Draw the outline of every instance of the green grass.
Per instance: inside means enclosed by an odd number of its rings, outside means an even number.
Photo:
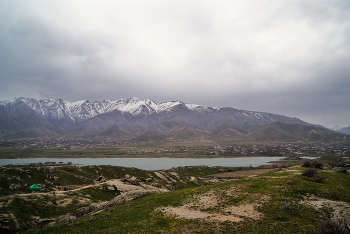
[[[182,176],[193,176],[198,177],[212,175],[223,172],[227,172],[227,168],[219,167],[218,167],[198,166],[189,166],[185,167],[181,167],[177,169],[170,169],[165,171],[171,171],[176,172]]]
[[[41,230],[39,233],[156,233],[281,233],[317,233],[320,222],[329,216],[329,209],[317,210],[300,202],[305,195],[311,194],[328,199],[350,202],[349,190],[350,186],[350,175],[330,170],[326,170],[318,172],[326,177],[325,183],[315,183],[304,178],[300,173],[306,168],[296,168],[297,172],[276,171],[258,177],[229,182],[215,185],[187,188],[160,194],[154,194],[132,201],[96,215],[78,219],[69,225]],[[263,217],[257,220],[245,218],[243,222],[236,223],[232,222],[210,222],[198,219],[196,220],[182,219],[162,214],[157,208],[169,206],[179,206],[196,197],[196,195],[205,193],[210,190],[215,191],[219,194],[222,201],[218,208],[247,202],[248,203],[254,202],[259,197],[265,196],[270,198],[263,205],[257,208],[259,212],[263,213]],[[238,196],[229,196],[225,193],[228,189],[239,187]]]
[[[324,183],[318,183],[311,181],[309,177],[303,176],[302,172],[308,168],[297,167],[281,170],[276,170],[260,176],[213,185],[206,185],[199,180],[195,183],[188,181],[190,177],[205,177],[226,171],[228,169],[217,167],[202,167],[184,167],[166,170],[167,175],[171,177],[170,172],[176,172],[183,181],[176,182],[175,186],[178,190],[160,194],[153,194],[146,196],[97,214],[79,218],[69,224],[59,224],[53,228],[48,228],[30,231],[34,233],[164,233],[317,233],[320,222],[329,217],[329,210],[325,209],[317,210],[300,202],[306,196],[312,194],[318,197],[350,203],[350,174],[330,169],[324,170],[319,170],[319,174],[325,177]],[[11,182],[6,179],[15,176],[21,178],[16,182],[28,185],[46,180],[54,181],[52,177],[57,175],[60,179],[55,184],[77,184],[90,183],[101,175],[107,179],[122,178],[126,173],[140,178],[157,177],[154,172],[130,168],[111,166],[86,166],[78,167],[74,166],[58,166],[54,174],[50,174],[47,167],[34,167],[30,166],[20,167],[24,170],[30,170],[32,178],[28,178],[25,173],[19,171],[17,167],[8,167],[0,169],[0,181],[3,193]],[[78,202],[80,198],[89,197],[92,202],[107,201],[118,195],[118,191],[112,191],[101,185],[101,189],[87,188],[64,196],[75,201],[65,206],[58,206],[53,196],[31,195],[27,200],[15,195],[11,202],[5,206],[0,206],[0,214],[6,214],[13,213],[24,230],[31,227],[33,216],[44,218],[55,217],[71,212],[84,205]],[[246,203],[254,203],[262,197],[270,198],[256,209],[263,214],[262,218],[257,220],[245,218],[243,222],[211,222],[200,219],[180,219],[173,216],[165,215],[157,208],[169,206],[180,206],[191,201],[198,201],[198,196],[209,191],[214,191],[219,200],[217,206],[200,210],[208,212],[218,212],[228,206],[234,206]],[[229,190],[234,190],[235,196],[227,194]],[[156,182],[166,185],[164,181],[160,179]],[[14,227],[14,222],[7,224]],[[0,197],[0,202],[6,201]],[[29,189],[25,187],[25,192]]]
[[[83,204],[79,204],[78,200],[73,200],[77,198],[69,196],[65,196],[68,198],[72,198],[73,202],[66,206],[60,206],[56,205],[56,198],[48,195],[45,196],[33,194],[25,199],[17,196],[5,207],[0,207],[0,214],[13,213],[20,224],[24,229],[31,227],[32,223],[33,217],[46,218],[54,217],[65,214],[80,207],[84,206]]]
[[[16,147],[0,146],[0,158],[16,158],[18,154],[19,155],[21,151],[17,149],[16,148]]]
[[[12,183],[21,185],[23,189],[23,192],[30,193],[29,186],[35,183],[38,184],[45,184],[45,181],[49,181],[53,184],[51,185],[46,184],[49,189],[57,186],[91,184],[101,175],[107,179],[122,178],[127,174],[135,176],[139,178],[143,177],[147,179],[150,175],[155,176],[153,172],[142,170],[135,168],[130,168],[115,166],[86,166],[78,167],[73,165],[71,166],[61,166],[55,167],[55,172],[51,173],[49,170],[49,166],[31,166],[7,166],[0,169],[0,187],[2,188],[0,191],[0,195],[6,195],[13,194],[9,187]],[[30,171],[30,177],[25,173],[26,169]],[[56,181],[54,177],[59,178]],[[22,168],[22,171],[18,170]]]
[[[83,194],[89,195],[92,201],[93,202],[97,203],[98,202],[104,201],[108,201],[121,193],[118,191],[108,190],[105,186],[101,186],[101,189],[97,188],[89,188],[83,189],[79,192]]]

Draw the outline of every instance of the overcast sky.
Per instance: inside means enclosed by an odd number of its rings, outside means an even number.
[[[315,124],[350,124],[350,0],[271,0],[214,1],[204,0],[158,0],[123,1],[115,0],[56,0],[0,0],[0,101],[20,97],[47,98],[60,98],[72,101],[84,99],[102,100],[135,97],[161,102],[180,100],[184,102],[219,107],[229,107],[275,113],[299,118]]]

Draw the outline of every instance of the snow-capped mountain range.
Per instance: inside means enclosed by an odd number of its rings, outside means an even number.
[[[121,99],[112,101],[108,100],[99,101],[93,100],[83,100],[72,102],[60,99],[38,99],[21,97],[5,101],[0,101],[0,106],[13,105],[17,103],[22,102],[38,113],[51,118],[60,119],[68,116],[75,121],[85,120],[96,116],[102,114],[116,110],[132,114],[133,116],[140,115],[149,115],[155,113],[167,112],[177,105],[184,105],[189,109],[199,111],[207,109],[201,105],[186,104],[179,101],[172,101],[158,104],[148,99],[144,100],[135,97],[127,99]]]
[[[216,108],[193,104],[187,104],[180,101],[174,101],[158,103],[148,99],[144,100],[135,97],[127,99],[97,101],[93,100],[84,100],[73,102],[60,99],[38,99],[22,97],[0,102],[0,138],[45,137],[68,136],[106,136],[120,138],[138,138],[142,139],[172,137],[184,138],[195,136],[251,137],[262,127],[275,123],[316,128],[320,128],[296,118],[262,112],[235,109],[230,107]],[[285,131],[285,125],[271,126],[278,131]],[[300,136],[294,136],[289,138],[300,138]],[[258,135],[264,138],[262,134]]]
[[[220,110],[221,108],[206,107],[201,105],[191,104],[187,104],[177,100],[168,102],[158,103],[148,99],[144,100],[135,97],[127,99],[95,101],[97,100],[83,100],[72,102],[60,99],[38,99],[22,97],[0,102],[0,106],[14,105],[18,103],[22,102],[39,114],[55,119],[59,119],[67,117],[71,118],[74,121],[80,121],[95,117],[95,116],[117,110],[123,113],[128,113],[134,116],[143,115],[148,115],[166,113],[179,106],[185,107],[189,110],[200,113],[207,111],[211,112]],[[277,115],[270,116],[272,114],[260,112],[240,110],[240,115],[253,119],[264,119],[269,118],[272,122],[277,121]]]

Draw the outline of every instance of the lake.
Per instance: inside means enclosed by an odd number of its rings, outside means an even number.
[[[282,157],[242,157],[238,158],[31,158],[9,159],[0,159],[0,166],[11,164],[23,164],[53,162],[59,163],[60,162],[66,163],[71,162],[72,164],[93,165],[108,165],[129,167],[133,167],[146,170],[152,170],[169,169],[173,167],[186,166],[216,166],[239,167],[243,167],[252,166],[254,167],[266,164],[272,161],[276,161],[282,159]]]

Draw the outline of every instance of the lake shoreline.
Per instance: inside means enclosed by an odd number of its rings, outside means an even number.
[[[194,166],[213,166],[236,167],[247,167],[251,166],[254,167],[269,164],[274,161],[278,161],[282,159],[282,157],[247,157],[225,158],[220,157],[212,158],[171,158],[167,157],[159,158],[137,158],[133,157],[123,158],[91,158],[75,157],[73,158],[32,158],[10,159],[0,159],[0,166],[10,165],[28,165],[43,166],[41,165],[55,166],[67,164],[80,165],[108,165],[128,167],[133,167],[146,170],[158,170],[167,169],[175,167]]]
[[[181,157],[177,156],[167,156],[161,155],[157,156],[139,155],[141,156],[135,155],[128,155],[130,156],[122,155],[101,156],[86,155],[72,156],[73,155],[62,156],[60,155],[59,157],[52,155],[41,155],[34,157],[30,156],[26,157],[20,156],[22,157],[1,157],[0,155],[0,160],[5,159],[21,159],[42,158],[58,158],[62,159],[73,158],[179,158],[184,159],[188,158],[199,159],[206,159],[227,158],[241,158],[262,157],[276,157],[285,158],[285,156],[276,156],[256,155],[234,155],[226,156],[228,155],[208,156],[185,156]]]

